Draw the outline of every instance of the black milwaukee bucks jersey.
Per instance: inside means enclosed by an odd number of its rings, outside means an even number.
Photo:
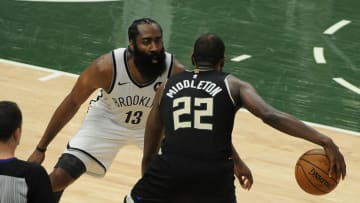
[[[229,74],[220,72],[215,71],[201,71],[197,76],[192,72],[186,72],[178,74],[167,81],[160,104],[161,110],[161,118],[165,125],[165,134],[166,136],[162,145],[162,153],[171,155],[184,156],[184,158],[208,160],[221,159],[226,159],[231,156],[232,152],[231,137],[236,109],[232,98],[230,95],[226,79]]]

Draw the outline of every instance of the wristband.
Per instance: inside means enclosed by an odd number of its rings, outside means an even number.
[[[40,148],[38,145],[36,148],[37,151],[44,153],[46,152],[46,148]]]

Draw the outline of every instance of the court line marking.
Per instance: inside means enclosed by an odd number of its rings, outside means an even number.
[[[316,123],[305,121],[301,121],[310,126],[311,126],[324,129],[329,130],[331,130],[337,132],[349,134],[349,135],[360,136],[360,132],[353,131],[340,128],[330,126]],[[239,112],[240,111],[250,113],[247,109],[244,108],[240,108]]]
[[[70,3],[83,3],[100,2],[108,2],[123,1],[121,0],[15,0],[18,1],[35,2],[53,2]]]
[[[51,74],[50,75],[39,78],[38,80],[42,81],[46,81],[51,80],[55,78],[59,77],[63,75],[64,74],[59,72],[55,72]]]
[[[337,82],[337,83],[350,90],[358,94],[360,94],[360,89],[348,82],[342,78],[333,78],[333,80]]]
[[[348,134],[356,136],[360,136],[360,132],[359,132],[348,130],[343,129],[329,126],[321,124],[309,122],[307,121],[302,121],[305,123],[311,126],[312,126],[325,129],[329,130],[333,130],[334,131]]]
[[[231,61],[238,62],[248,59],[252,57],[251,55],[250,55],[245,54],[238,56],[231,59]]]
[[[59,72],[63,74],[64,75],[72,77],[78,77],[79,75],[61,71],[54,70],[37,66],[13,61],[0,58],[0,66],[2,62],[3,63],[6,63],[20,66],[20,67],[32,69],[40,70],[48,72]],[[306,122],[308,121],[302,121],[312,126],[319,127],[330,130],[334,130],[334,131],[346,133],[350,135],[360,136],[360,132],[352,131],[325,125],[321,124]],[[240,111],[242,111],[250,113],[249,111],[243,108],[241,108]]]
[[[20,66],[24,68],[26,68],[38,70],[44,71],[46,72],[50,72],[50,75],[48,76],[42,77],[37,80],[44,81],[46,81],[55,78],[54,76],[56,76],[58,77],[62,75],[73,77],[78,77],[79,75],[62,71],[55,70],[41,67],[33,65],[23,63],[9,60],[3,59],[0,58],[0,64],[3,63],[5,63]]]
[[[342,20],[337,23],[331,26],[322,33],[324,34],[331,35],[338,31],[338,30],[342,28],[352,22],[348,20]]]
[[[322,33],[324,34],[331,35],[338,31],[338,30],[351,23],[351,21],[347,20],[342,20],[338,22],[331,26]],[[342,78],[338,77],[339,78],[333,78],[333,80],[337,82],[337,83],[350,90],[358,94],[360,94],[360,89],[348,82]],[[323,55],[322,56],[323,58]]]
[[[313,49],[313,53],[316,63],[321,64],[326,64],[326,61],[324,55],[324,49],[321,47],[314,47]]]

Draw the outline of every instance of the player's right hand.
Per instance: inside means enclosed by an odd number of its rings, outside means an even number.
[[[33,163],[40,164],[44,161],[45,157],[45,153],[43,152],[41,152],[36,149],[34,151],[29,157],[27,161]]]
[[[338,176],[336,178],[344,180],[344,179],[346,175],[346,165],[345,160],[343,155],[340,151],[337,145],[334,144],[332,140],[330,140],[329,144],[327,144],[324,148],[329,158],[330,162],[329,176],[331,177],[332,171],[335,170]]]

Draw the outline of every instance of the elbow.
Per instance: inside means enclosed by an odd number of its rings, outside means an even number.
[[[144,154],[142,160],[142,162],[146,164],[149,163],[155,158],[156,154],[157,153],[153,153],[151,154]]]
[[[73,94],[70,93],[69,96],[68,94],[65,100],[66,105],[71,108],[74,109],[79,109],[82,104],[83,103],[76,99],[76,98]]]
[[[279,122],[280,118],[280,117],[277,112],[273,111],[269,111],[271,112],[267,112],[262,115],[261,118],[263,122],[269,125],[272,125]]]
[[[150,156],[148,155],[143,155],[142,162],[144,164],[146,164],[150,162],[149,160],[151,160]]]

